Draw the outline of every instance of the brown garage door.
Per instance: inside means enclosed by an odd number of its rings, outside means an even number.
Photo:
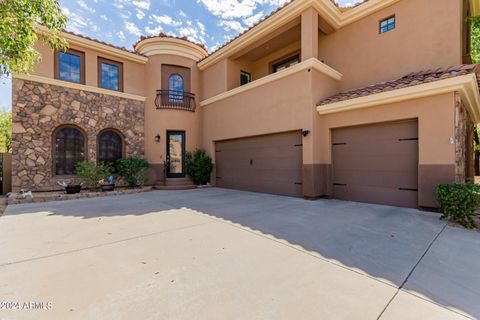
[[[216,182],[218,187],[291,196],[302,196],[302,136],[300,131],[284,133],[216,142],[216,171],[217,177]]]
[[[338,199],[406,207],[418,207],[418,121],[405,121],[403,122],[378,124],[366,126],[335,129],[332,134],[333,164],[333,196]]]

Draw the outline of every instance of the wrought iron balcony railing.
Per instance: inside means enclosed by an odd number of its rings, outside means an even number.
[[[176,109],[194,112],[196,107],[195,102],[195,94],[187,92],[180,91],[166,90],[157,90],[157,96],[155,102],[157,109]]]

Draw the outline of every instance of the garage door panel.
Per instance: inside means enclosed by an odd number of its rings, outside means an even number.
[[[387,188],[399,188],[416,189],[418,183],[416,177],[415,177],[407,172],[377,171],[368,171],[346,170],[335,172],[335,183],[340,184],[345,184],[348,186],[362,186],[360,185],[380,187],[383,186]]]
[[[255,192],[262,192],[282,195],[297,196],[302,196],[302,155],[303,151],[301,131],[262,136],[252,137],[241,139],[216,142],[216,160],[217,186]]]
[[[418,138],[418,126],[416,121],[402,121],[404,122],[392,123],[378,124],[371,126],[370,125],[364,126],[337,129],[333,138],[333,143],[342,143],[346,142],[355,143],[363,143],[367,141],[376,141],[388,140],[393,141],[401,139]]]
[[[347,168],[350,170],[393,171],[412,172],[412,168],[418,165],[418,159],[407,154],[395,156],[397,155],[376,156],[374,155],[362,156],[357,156],[353,155],[349,156],[336,156],[333,160],[337,168]],[[350,160],[354,157],[354,161]]]
[[[335,199],[379,204],[390,205],[402,207],[412,207],[412,204],[416,205],[418,198],[417,192],[405,190],[406,191],[399,191],[398,189],[381,187],[365,186],[356,186],[352,187],[334,186]]]
[[[332,158],[334,170],[334,197],[340,199],[373,203],[389,204],[398,206],[417,207],[418,171],[418,121],[405,121],[403,122],[378,124],[365,126],[335,129],[332,133]]]

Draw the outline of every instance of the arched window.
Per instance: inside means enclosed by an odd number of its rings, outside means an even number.
[[[55,162],[55,175],[68,175],[75,174],[75,167],[78,162],[85,160],[86,139],[83,133],[78,129],[74,127],[63,127],[55,132],[55,152],[54,156]]]
[[[98,139],[98,149],[97,162],[102,162],[109,163],[114,165],[117,160],[123,158],[123,140],[120,134],[113,130],[105,130],[99,134]]]
[[[169,76],[169,97],[170,101],[178,102],[182,102],[183,101],[184,91],[184,79],[178,74],[176,73]]]

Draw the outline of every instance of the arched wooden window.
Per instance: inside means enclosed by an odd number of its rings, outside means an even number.
[[[55,175],[68,175],[75,174],[75,167],[78,162],[85,160],[86,140],[84,135],[78,128],[66,126],[57,130],[56,129],[54,138],[55,144],[54,156],[55,162]]]
[[[100,133],[98,137],[98,149],[97,162],[102,162],[109,163],[115,166],[115,162],[123,157],[123,140],[120,134],[113,130],[105,130]]]
[[[184,91],[184,80],[181,75],[180,75],[176,73],[169,76],[169,99],[172,101],[181,102],[183,101]]]

